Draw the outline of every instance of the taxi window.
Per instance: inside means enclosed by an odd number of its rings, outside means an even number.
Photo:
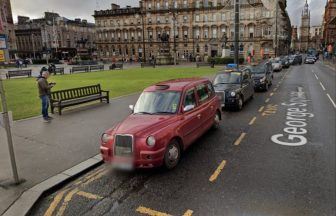
[[[186,94],[184,103],[184,107],[185,107],[189,105],[194,105],[196,108],[196,99],[195,94],[193,89],[189,90]]]
[[[209,96],[211,97],[215,95],[215,91],[213,85],[210,83],[207,84],[207,85]]]
[[[206,85],[201,85],[197,87],[197,93],[200,103],[202,103],[206,101],[209,97],[209,91]]]

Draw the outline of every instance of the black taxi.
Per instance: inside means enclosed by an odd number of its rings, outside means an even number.
[[[240,111],[243,107],[244,103],[254,96],[254,82],[252,78],[250,70],[244,67],[239,70],[235,68],[224,69],[224,70],[217,73],[214,79],[213,84],[216,94],[220,98],[221,102],[222,108],[234,108]]]

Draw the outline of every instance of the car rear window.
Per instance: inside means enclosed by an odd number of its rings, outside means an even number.
[[[209,91],[206,85],[204,84],[197,87],[197,93],[200,103],[202,103],[206,101],[209,97]]]

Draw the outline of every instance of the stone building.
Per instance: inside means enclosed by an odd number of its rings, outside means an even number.
[[[71,58],[78,55],[79,56],[87,58],[91,57],[94,50],[94,33],[95,31],[94,24],[89,23],[85,20],[78,19],[72,20],[60,16],[56,13],[45,12],[45,17],[38,19],[31,19],[28,17],[19,16],[15,32],[17,39],[18,55],[22,57],[40,58],[44,58],[46,54],[52,54],[52,58],[65,59]]]
[[[325,11],[323,19],[323,35],[324,45],[326,46],[335,44],[336,47],[336,1],[336,0],[327,0],[326,6],[325,7]]]
[[[159,51],[161,34],[166,33],[169,37],[169,41],[171,53],[176,49],[179,61],[188,60],[198,57],[204,60],[209,56],[222,56],[225,44],[229,49],[233,49],[234,37],[234,0],[216,0],[212,1],[204,0],[145,0],[140,3],[140,7],[130,7],[122,8],[118,5],[112,4],[112,9],[96,11],[94,14],[97,32],[96,41],[99,59],[113,59],[117,60],[128,59],[140,60],[146,53],[146,59],[157,56]],[[280,0],[277,6],[275,0],[241,0],[240,10],[240,38],[239,42],[241,56],[253,55],[257,59],[275,55],[275,47],[278,46],[278,55],[287,53],[290,45],[291,29],[290,21],[286,9],[286,0]],[[278,29],[275,24],[278,23]]]
[[[7,41],[7,46],[6,55],[6,59],[8,62],[10,58],[11,59],[15,58],[15,53],[17,48],[16,45],[16,40],[14,30],[14,25],[10,0],[0,0],[0,34],[2,34],[6,35]]]
[[[302,11],[301,17],[301,21],[299,43],[299,50],[305,52],[307,51],[309,47],[310,35],[310,13],[309,6],[307,0]]]

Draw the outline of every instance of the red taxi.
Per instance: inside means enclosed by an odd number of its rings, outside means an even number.
[[[182,152],[192,144],[199,137],[212,127],[218,128],[221,118],[221,106],[218,98],[210,81],[204,78],[187,78],[167,81],[156,84],[145,89],[139,98],[135,106],[129,105],[132,112],[125,120],[108,130],[102,135],[100,148],[103,159],[106,163],[110,163],[115,167],[120,169],[149,168],[155,167],[163,165],[168,169],[172,169],[178,164]]]

